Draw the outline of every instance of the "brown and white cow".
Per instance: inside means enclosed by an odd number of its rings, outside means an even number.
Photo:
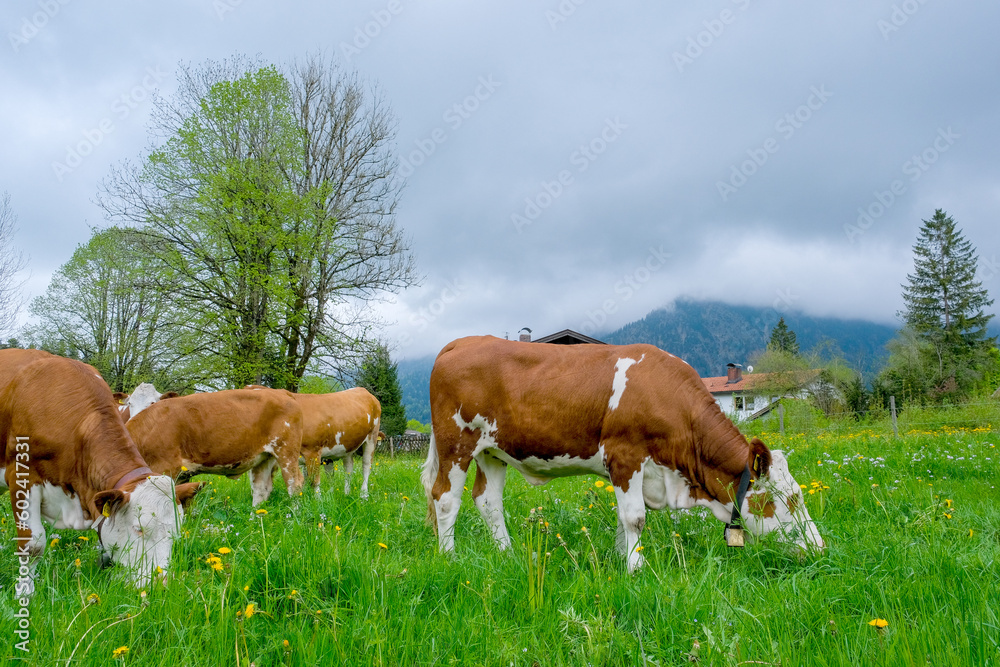
[[[771,451],[756,438],[750,443],[723,414],[695,371],[682,360],[651,345],[557,345],[503,340],[491,337],[468,337],[451,342],[438,354],[430,379],[432,441],[421,478],[429,501],[429,519],[435,521],[441,552],[454,550],[454,527],[469,466],[474,459],[478,466],[472,496],[501,550],[512,543],[504,522],[502,496],[507,465],[515,467],[533,485],[561,476],[593,474],[609,479],[614,488],[618,518],[617,549],[626,556],[629,569],[640,567],[644,560],[638,550],[646,509],[708,507],[721,522],[734,523],[734,503],[751,531],[757,535],[774,531],[799,547],[824,547],[781,452]],[[741,503],[734,502],[742,479],[754,485]]]
[[[380,431],[381,405],[377,398],[362,387],[325,394],[292,394],[303,410],[303,450],[319,451],[322,459],[328,463],[327,471],[332,474],[330,461],[343,459],[345,474],[344,494],[350,494],[350,478],[353,472],[353,456],[360,450],[362,454],[362,483],[360,495],[363,499],[368,497],[368,485],[373,455]],[[312,484],[319,490],[318,467]]]
[[[127,427],[151,469],[183,482],[197,474],[219,474],[233,479],[249,471],[254,506],[268,499],[273,487],[272,476],[276,465],[280,467],[289,495],[296,496],[302,490],[303,476],[298,464],[300,453],[312,460],[318,460],[318,451],[302,447],[302,410],[288,391],[262,388],[258,389],[239,389],[195,394],[154,402],[127,421]]]
[[[40,351],[8,349],[0,351],[0,426],[2,490],[9,490],[16,522],[20,576],[14,590],[18,596],[34,593],[34,572],[47,544],[44,518],[57,529],[96,529],[105,557],[127,566],[135,586],[147,586],[157,568],[161,572],[168,568],[172,545],[184,510],[177,503],[185,503],[197,492],[198,484],[176,485],[169,477],[152,475],[120,419],[110,389],[93,366]]]

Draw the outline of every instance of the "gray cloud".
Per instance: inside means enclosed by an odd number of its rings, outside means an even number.
[[[2,106],[0,188],[9,191],[21,223],[20,244],[31,257],[31,293],[43,292],[49,276],[103,220],[93,201],[100,180],[116,162],[142,155],[152,86],[169,95],[177,64],[244,53],[280,63],[322,49],[377,83],[399,117],[398,149],[411,166],[398,220],[411,236],[425,282],[382,309],[402,355],[432,354],[455,335],[511,332],[528,325],[541,334],[567,327],[614,328],[682,295],[770,306],[781,297],[809,313],[894,321],[919,224],[939,207],[949,211],[985,259],[1000,256],[997,232],[999,91],[992,81],[1000,47],[992,33],[1000,14],[995,3],[883,0],[823,6],[787,6],[755,0],[717,0],[708,4],[542,2],[421,4],[388,0],[337,6],[312,1],[283,7],[256,0],[192,0],[153,8],[114,1],[96,9],[79,2],[7,2],[0,11],[0,85],[7,103]],[[69,172],[57,169],[75,152],[88,151]],[[670,255],[653,271],[647,263],[652,252]],[[983,273],[995,295],[1000,275]]]

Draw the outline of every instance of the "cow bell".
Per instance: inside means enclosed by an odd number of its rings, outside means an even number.
[[[744,532],[742,528],[738,527],[727,527],[725,530],[725,536],[728,547],[744,547],[745,545]]]

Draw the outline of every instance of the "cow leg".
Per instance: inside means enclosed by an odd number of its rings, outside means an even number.
[[[641,548],[640,541],[642,531],[644,527],[646,510],[642,491],[643,471],[644,462],[638,470],[629,470],[624,466],[609,465],[612,484],[615,491],[618,520],[616,547],[626,558],[628,570],[633,571],[642,566],[644,559],[640,552]]]
[[[363,444],[362,461],[362,484],[360,496],[363,500],[368,498],[368,483],[372,466],[373,454],[377,443],[378,425],[377,419],[375,429],[366,439]]]
[[[270,495],[273,488],[273,474],[277,461],[273,456],[269,456],[261,463],[249,471],[249,475],[252,489],[252,505],[255,506],[267,499]]]
[[[317,495],[320,494],[321,488],[321,474],[322,462],[319,451],[309,451],[303,450],[302,454],[305,461],[305,478],[309,483]]]
[[[454,550],[454,529],[461,503],[464,486],[472,459],[457,460],[447,469],[442,465],[438,470],[437,478],[432,489],[433,503],[437,520],[439,544],[439,551],[443,553]]]
[[[286,448],[278,451],[277,461],[280,466],[287,490],[290,497],[295,497],[301,492],[304,484],[304,477],[299,462],[299,452],[291,453]]]
[[[344,491],[345,495],[350,495],[350,478],[353,473],[353,452],[347,454],[344,459],[342,459],[344,466],[345,479],[344,486]]]
[[[503,508],[503,493],[505,482],[507,464],[484,452],[476,457],[477,471],[472,493],[477,507],[497,543],[500,550],[505,550],[510,546],[511,540],[505,524]]]

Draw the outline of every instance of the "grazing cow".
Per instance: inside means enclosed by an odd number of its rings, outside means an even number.
[[[44,517],[57,529],[96,529],[104,557],[126,565],[135,586],[148,586],[155,570],[166,571],[182,511],[177,503],[185,504],[197,492],[198,484],[176,485],[169,477],[152,475],[118,415],[110,389],[93,366],[36,350],[0,350],[0,440],[3,444],[1,490],[9,490],[16,522],[18,559],[22,575],[14,589],[19,597],[34,593],[34,572],[47,544]]]
[[[469,337],[448,344],[437,357],[430,379],[432,438],[422,477],[429,504],[429,520],[435,522],[441,552],[454,550],[454,527],[469,466],[474,459],[478,465],[472,495],[501,550],[511,543],[504,521],[502,497],[507,465],[515,467],[533,485],[561,476],[596,474],[612,481],[618,516],[617,546],[632,571],[644,562],[638,548],[647,506],[651,509],[705,507],[735,530],[740,514],[753,534],[775,532],[801,548],[824,546],[806,510],[799,486],[789,473],[784,456],[755,439],[750,444],[722,412],[693,369],[678,358],[649,345],[558,345],[509,341],[489,337]]]
[[[238,389],[181,396],[153,403],[127,421],[127,427],[151,469],[183,482],[197,474],[219,474],[233,479],[249,471],[254,506],[268,499],[273,487],[272,477],[276,464],[280,467],[289,495],[296,496],[302,490],[303,476],[298,463],[300,453],[313,460],[318,460],[318,451],[302,448],[302,411],[290,393],[283,390],[263,389]]]
[[[381,413],[381,402],[364,388],[355,388],[344,391],[324,394],[293,394],[303,413],[303,452],[308,448],[320,452],[320,457],[328,463],[327,471],[332,474],[332,467],[328,462],[339,459],[344,459],[345,480],[344,493],[350,494],[350,478],[353,472],[353,456],[360,449],[362,453],[362,483],[360,495],[363,499],[368,497],[368,486],[373,454],[380,433],[379,428]],[[319,490],[319,470],[317,466],[312,484]]]

